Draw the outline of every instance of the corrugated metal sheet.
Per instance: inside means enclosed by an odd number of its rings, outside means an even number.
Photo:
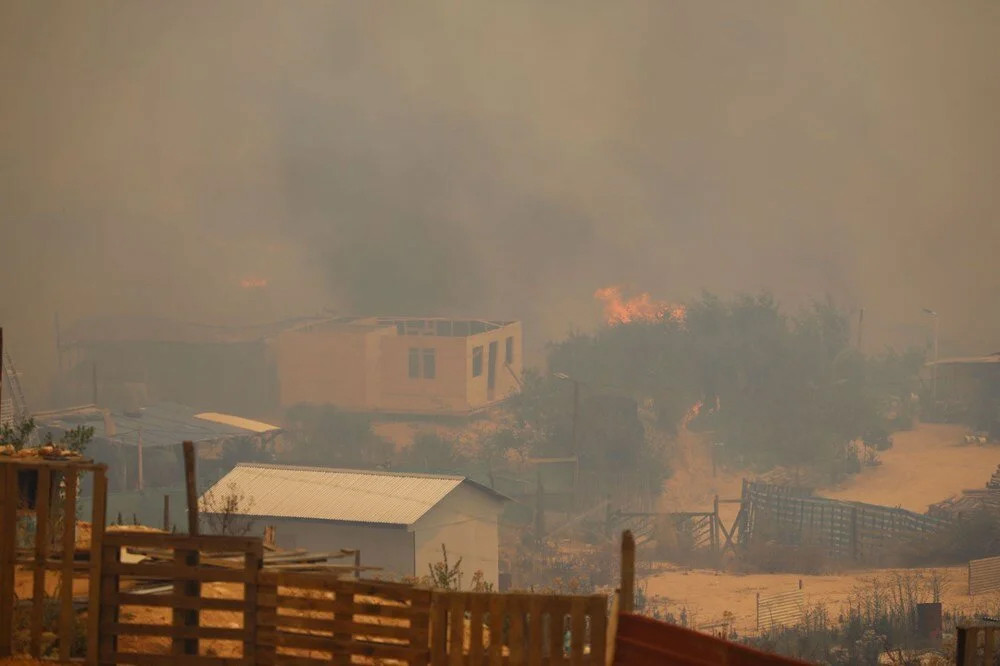
[[[250,419],[226,414],[211,412],[207,412],[194,415],[197,418],[253,432],[260,433],[270,432],[280,430],[278,426],[273,425]]]
[[[975,560],[971,560],[968,565],[969,569],[969,594],[973,595],[993,591],[1000,589],[1000,557],[992,557]]]
[[[224,497],[235,491],[248,499],[246,514],[261,517],[279,517],[399,525],[411,525],[463,482],[468,483],[464,477],[454,476],[408,474],[247,463],[241,463],[219,481],[201,500],[202,511],[211,512],[204,499],[209,493]],[[484,490],[503,500],[501,495]]]
[[[788,627],[797,625],[802,622],[804,611],[804,602],[802,589],[768,596],[757,596],[757,617],[758,631],[771,629],[783,626]]]

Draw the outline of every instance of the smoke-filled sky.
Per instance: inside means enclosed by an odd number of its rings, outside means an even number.
[[[208,322],[264,320],[331,307],[343,312],[463,315],[525,319],[533,343],[596,323],[595,288],[621,282],[676,301],[696,296],[703,288],[724,293],[768,288],[789,304],[828,293],[847,309],[865,307],[866,346],[924,339],[926,306],[941,312],[942,350],[1000,351],[1000,312],[996,309],[1000,155],[1000,4],[993,0],[868,2],[732,1],[360,2],[6,0],[0,4],[0,243],[0,323],[29,385],[52,372],[54,313],[64,324],[91,313],[145,313]],[[248,278],[269,280],[263,291],[239,287]]]

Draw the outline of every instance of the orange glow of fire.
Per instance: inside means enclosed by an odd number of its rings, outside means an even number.
[[[682,428],[686,428],[699,414],[703,406],[703,401],[699,401],[688,409],[681,421]]]
[[[263,278],[246,278],[241,280],[240,284],[243,289],[258,289],[266,287],[268,284],[268,280]]]
[[[616,286],[611,286],[598,289],[593,297],[603,303],[605,322],[610,325],[622,324],[639,321],[657,321],[665,319],[669,319],[682,324],[685,319],[686,311],[684,306],[656,300],[646,291],[631,297],[625,297],[622,287]]]

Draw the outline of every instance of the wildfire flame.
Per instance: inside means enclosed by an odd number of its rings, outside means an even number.
[[[699,401],[688,409],[681,421],[681,427],[685,428],[699,415],[703,405],[703,401]]]
[[[611,286],[598,289],[593,296],[603,304],[605,320],[610,325],[622,324],[639,321],[658,321],[664,319],[669,319],[681,323],[685,320],[686,311],[684,305],[674,304],[663,301],[654,300],[647,291],[631,297],[625,297],[623,290],[620,286]]]
[[[256,289],[265,288],[268,284],[268,280],[263,278],[245,278],[240,281],[241,287],[245,289]]]

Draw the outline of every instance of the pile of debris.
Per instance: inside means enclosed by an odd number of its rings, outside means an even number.
[[[998,465],[984,489],[968,490],[963,491],[961,495],[952,497],[932,505],[929,508],[928,514],[932,516],[951,519],[985,510],[1000,512],[1000,465]]]

